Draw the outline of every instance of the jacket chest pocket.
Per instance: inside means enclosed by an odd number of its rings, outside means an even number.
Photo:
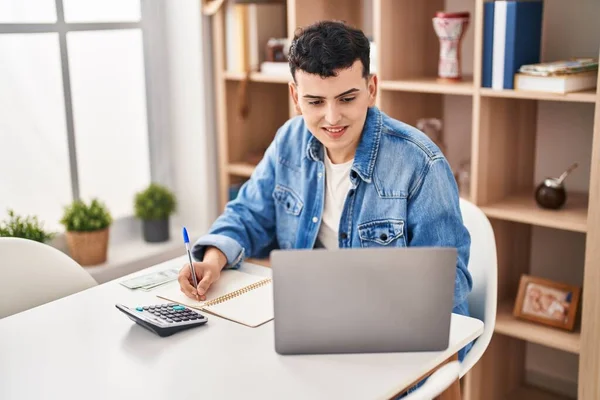
[[[358,225],[358,233],[362,247],[383,247],[387,246],[396,247],[406,247],[406,241],[404,231],[405,224],[403,220],[393,219],[388,219],[386,220],[377,220],[364,223]]]
[[[278,184],[275,188],[273,195],[276,211],[276,230],[279,246],[283,249],[292,248],[295,242],[297,230],[300,218],[299,217],[303,209],[304,204],[300,198],[291,188]]]

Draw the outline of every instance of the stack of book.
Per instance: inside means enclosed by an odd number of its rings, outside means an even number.
[[[598,60],[590,58],[579,58],[577,59],[556,61],[552,62],[527,65],[522,66],[519,71],[515,76],[515,90],[549,92],[562,94],[584,90],[594,89],[597,85],[598,73]]]

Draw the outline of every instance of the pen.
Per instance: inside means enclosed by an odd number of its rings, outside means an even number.
[[[190,248],[189,243],[189,238],[188,233],[185,227],[183,227],[183,237],[189,260],[189,265],[192,278],[193,286],[194,284],[194,289],[197,289],[198,284],[196,275],[195,270],[193,264]]]

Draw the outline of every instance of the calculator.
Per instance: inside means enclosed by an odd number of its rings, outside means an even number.
[[[121,304],[116,304],[116,308],[123,312],[131,319],[138,324],[162,337],[166,337],[183,330],[199,326],[204,324],[208,321],[205,316],[194,310],[176,303],[170,303],[166,304],[162,304],[146,306],[139,306],[131,308]]]

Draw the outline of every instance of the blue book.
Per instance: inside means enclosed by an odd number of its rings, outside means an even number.
[[[493,5],[494,9],[492,15],[488,19],[484,18],[484,23],[493,19],[492,40],[492,78],[491,87],[495,89],[514,89],[514,76],[522,65],[540,63],[543,8],[543,1],[495,1]]]
[[[483,37],[482,69],[482,80],[481,85],[488,88],[492,88],[492,63],[494,16],[494,2],[484,2],[484,14]]]

